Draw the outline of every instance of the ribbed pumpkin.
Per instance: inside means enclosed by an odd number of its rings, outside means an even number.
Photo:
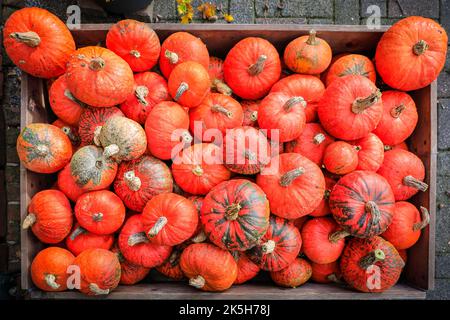
[[[23,128],[17,139],[16,148],[21,163],[30,171],[41,173],[54,173],[58,171],[68,164],[72,155],[72,145],[69,138],[57,127],[49,124],[41,123],[31,123]]]
[[[267,230],[269,223],[269,204],[263,191],[255,184],[247,180],[239,179],[235,179],[229,181],[223,182],[212,189],[205,197],[201,211],[201,221],[204,230],[210,241],[216,245],[222,248],[234,251],[244,251],[254,246],[263,236]]]
[[[125,207],[121,199],[117,195],[110,191],[106,190],[99,190],[86,193],[80,196],[77,201],[74,209],[77,220],[82,227],[95,234],[104,235],[116,232],[123,224],[125,217]]]
[[[416,16],[410,16],[399,21],[389,28],[382,36],[376,48],[375,59],[377,70],[385,83],[391,87],[399,90],[406,91],[414,90],[425,87],[438,77],[438,75],[444,66],[446,59],[448,39],[445,29],[432,19]]]
[[[147,138],[147,147],[151,154],[160,159],[167,160],[172,158],[172,153],[177,154],[182,148],[176,150],[182,141],[182,147],[191,143],[193,138],[189,132],[189,117],[186,111],[178,104],[174,102],[161,102],[154,107],[148,116],[145,125],[145,130]],[[172,134],[178,134],[179,138],[179,141],[173,141]]]
[[[356,147],[344,141],[335,141],[328,145],[324,152],[323,159],[323,164],[326,169],[330,172],[336,174],[342,175],[347,174],[353,171],[357,168],[358,164],[358,153]]]
[[[329,177],[325,176],[325,185],[326,187],[322,201],[320,203],[309,215],[313,217],[318,217],[325,216],[332,213],[331,212],[328,203],[330,194],[332,189],[336,183],[337,182],[333,179]]]
[[[125,116],[120,109],[116,107],[106,107],[104,108],[86,108],[84,112],[81,114],[79,122],[79,134],[81,141],[82,146],[94,144],[94,139],[96,132],[98,133],[101,128],[109,118],[116,116]]]
[[[81,194],[87,192],[81,188],[76,182],[74,178],[71,173],[70,164],[68,164],[58,173],[57,182],[57,188],[65,194],[71,201],[75,202]]]
[[[327,134],[320,124],[316,123],[307,123],[305,127],[300,136],[293,140],[286,143],[285,146],[285,151],[289,153],[293,152],[298,153],[304,156],[315,163],[319,166],[323,165],[322,164],[323,157],[326,147],[334,141],[333,137]]]
[[[130,19],[126,19],[118,22],[110,28],[106,36],[106,47],[117,54],[126,61],[134,72],[140,72],[148,70],[155,66],[158,61],[161,47],[157,34],[149,27],[145,23]]]
[[[348,54],[337,59],[331,64],[329,68],[325,79],[325,83],[327,87],[338,77],[342,77],[346,75],[360,75],[366,77],[374,83],[376,82],[376,74],[375,67],[371,60],[365,56],[358,54]]]
[[[67,282],[69,275],[66,270],[72,265],[75,258],[71,252],[65,249],[57,247],[49,247],[39,252],[34,258],[31,264],[30,272],[32,281],[39,289],[46,291],[63,291],[67,289]]]
[[[15,65],[24,71],[34,76],[47,79],[57,77],[65,72],[67,63],[70,55],[75,49],[75,42],[67,26],[56,16],[44,9],[33,7],[31,8],[23,8],[12,13],[10,17],[6,20],[3,31],[3,42],[6,52]]]
[[[118,238],[118,243],[120,250],[125,258],[130,262],[147,268],[152,268],[162,264],[170,255],[172,251],[172,247],[168,246],[162,246],[150,243],[146,235],[145,229],[142,223],[142,214],[136,214],[129,217],[122,228]]]
[[[265,167],[257,177],[257,183],[266,194],[269,201],[271,212],[276,215],[288,219],[295,219],[308,214],[318,206],[323,198],[325,190],[325,180],[323,174],[318,166],[306,158],[296,153],[284,153],[272,158],[270,163]]]
[[[180,259],[180,265],[183,272],[189,280],[189,285],[194,287],[203,291],[212,291],[214,292],[223,291],[231,287],[236,279],[238,271],[237,265],[233,257],[228,251],[218,248],[212,244],[202,243],[189,245],[183,252]]]
[[[243,126],[259,127],[257,119],[258,119],[259,100],[243,100],[240,102],[243,110],[244,116],[242,126]]]
[[[89,249],[99,248],[109,250],[114,242],[114,235],[110,234],[106,235],[100,235],[90,232],[83,228],[77,223],[74,227],[70,234],[66,237],[65,243],[68,249],[76,256],[77,256],[82,252]]]
[[[368,135],[360,139],[353,141],[348,142],[354,146],[355,146],[357,152],[358,162],[357,170],[366,170],[375,172],[379,169],[383,162],[384,158],[384,147],[383,143],[375,133],[369,133]]]
[[[392,222],[387,229],[381,236],[387,240],[399,250],[402,249],[407,249],[411,247],[419,240],[421,233],[421,229],[425,228],[430,223],[430,217],[427,209],[423,207],[420,207],[421,213],[419,211],[413,204],[403,201],[395,202],[395,213]]]
[[[281,70],[281,65],[279,55],[275,47],[268,41],[258,37],[248,37],[238,42],[228,53],[224,62],[224,79],[236,95],[244,99],[253,100],[260,99],[268,93],[274,83],[280,78]]]
[[[195,144],[183,150],[182,153],[173,159],[172,168],[172,173],[177,184],[185,191],[194,195],[200,194],[201,195],[206,194],[216,185],[224,181],[229,180],[230,176],[230,172],[222,163],[221,148],[213,144],[200,143],[202,144]]]
[[[319,264],[312,262],[311,264],[312,270],[312,274],[311,278],[314,282],[321,283],[339,282],[341,275],[339,264],[339,261],[333,261],[335,262],[324,264]]]
[[[403,200],[407,200],[420,191],[424,192],[428,189],[428,185],[423,181],[425,177],[425,169],[422,160],[417,156],[411,152],[400,149],[396,149],[385,152],[383,164],[377,172],[388,181],[394,194],[396,201]]]
[[[101,148],[94,146],[86,146],[79,149],[73,156],[70,163],[71,174],[74,179],[76,184],[82,189],[86,191],[100,190],[108,188],[114,180],[117,172],[118,165],[110,156],[106,151]]]
[[[194,234],[197,229],[198,221],[198,214],[196,208],[192,202],[184,197],[173,193],[163,193],[155,196],[148,201],[142,212],[142,223],[147,236],[152,243],[160,245],[173,246],[181,243],[189,239]]]
[[[121,276],[121,268],[120,263],[115,253],[104,249],[89,249],[84,251],[74,259],[74,265],[79,266],[81,278],[80,291],[88,295],[107,295],[118,286]]]
[[[161,51],[159,61],[159,66],[163,75],[168,79],[171,73],[176,66],[187,61],[194,61],[200,64],[207,69],[209,65],[209,54],[206,46],[201,39],[194,36],[186,32],[175,32],[165,39],[161,47]]]
[[[149,273],[151,269],[134,264],[125,259],[117,245],[112,248],[112,252],[116,254],[121,266],[121,273],[120,284],[127,285],[132,285],[137,283],[144,279]]]
[[[300,258],[296,258],[293,262],[283,269],[278,271],[274,271],[270,272],[270,276],[273,281],[278,285],[283,287],[294,288],[301,286],[305,283],[311,278],[312,274],[312,269],[310,263],[304,259]]]
[[[418,121],[418,116],[416,106],[414,100],[407,93],[399,91],[390,90],[383,92],[383,115],[377,127],[373,132],[379,137],[384,144],[393,145],[399,144],[408,138],[414,130]]]
[[[254,247],[247,252],[249,258],[263,270],[270,271],[278,271],[290,265],[295,259],[299,253],[302,245],[302,241],[300,233],[293,223],[285,219],[273,216],[271,216],[269,227],[265,235],[261,239],[258,245]]]
[[[61,130],[69,139],[72,145],[74,151],[79,146],[80,142],[80,138],[78,134],[78,128],[70,125],[60,119],[56,119],[52,124],[53,125],[61,129]]]
[[[181,254],[186,247],[185,243],[174,247],[170,256],[164,263],[156,267],[156,270],[165,276],[171,279],[180,281],[184,279],[185,275],[181,269],[180,262]]]
[[[165,163],[151,156],[144,155],[139,158],[131,161],[122,162],[119,166],[118,172],[114,184],[114,191],[122,200],[127,207],[134,211],[141,212],[149,200],[154,196],[158,194],[172,192],[173,188],[172,175],[170,170]]]
[[[52,244],[61,242],[69,233],[72,226],[73,220],[72,210],[68,199],[61,191],[55,190],[44,190],[37,193],[32,197],[28,207],[28,213],[22,224],[23,229],[27,229],[31,227],[31,229],[34,234],[41,242]]]
[[[384,232],[392,221],[394,213],[394,195],[387,181],[382,176],[370,171],[362,171],[358,170],[344,176],[337,183],[332,189],[329,200],[329,205],[334,218],[337,222],[345,231],[354,236],[362,238],[369,238]]]
[[[375,129],[381,119],[383,111],[383,106],[381,100],[381,93],[372,81],[363,76],[357,75],[348,75],[337,79],[330,84],[326,89],[318,106],[318,113],[321,124],[327,132],[337,138],[344,140],[354,140],[362,138]]]
[[[396,284],[400,276],[404,263],[394,246],[380,237],[376,236],[369,239],[362,239],[354,238],[350,240],[343,252],[340,262],[340,266],[343,278],[348,284],[357,290],[364,292],[383,292]]]
[[[210,57],[209,62],[208,71],[211,82],[211,87],[212,91],[227,95],[231,95],[232,91],[230,87],[224,82],[223,67],[223,60],[219,58],[215,57]]]
[[[234,251],[232,254],[236,261],[237,262],[238,272],[236,280],[235,279],[234,284],[242,284],[252,279],[257,276],[260,270],[259,266],[258,266],[248,258],[246,254],[243,252]]]

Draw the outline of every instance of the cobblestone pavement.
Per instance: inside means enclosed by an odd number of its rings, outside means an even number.
[[[430,0],[426,1],[388,0],[212,0],[211,2],[222,5],[224,11],[233,15],[236,23],[267,23],[280,24],[287,23],[310,24],[364,24],[368,16],[368,8],[374,4],[380,8],[382,24],[391,24],[405,16],[420,15],[432,18],[441,23],[450,35],[450,0]],[[20,72],[3,53],[0,59],[0,98],[2,111],[0,115],[0,188],[6,186],[6,192],[0,195],[0,213],[5,212],[6,222],[0,218],[0,258],[7,256],[8,260],[7,271],[8,277],[0,273],[0,282],[14,286],[20,266],[19,217],[19,173],[18,160],[15,150],[15,141],[19,131],[20,109]],[[428,299],[450,299],[450,124],[450,58],[447,58],[447,63],[438,80],[438,179],[436,241],[436,289],[428,293]],[[65,20],[66,16],[66,9],[69,5],[78,4],[82,6],[81,17],[83,23],[112,22],[117,21],[122,16],[108,14],[88,0],[75,1],[71,0],[3,0],[0,5],[3,24],[10,14],[19,8],[26,6],[39,6],[49,9]],[[177,21],[176,0],[154,0],[153,12],[161,23]],[[149,21],[144,12],[130,16],[145,21]],[[197,13],[193,22],[200,22],[200,17]],[[193,5],[197,7],[201,0],[193,0]],[[0,291],[0,297],[6,293]]]

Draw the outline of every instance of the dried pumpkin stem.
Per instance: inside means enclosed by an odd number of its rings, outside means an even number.
[[[419,55],[417,56],[421,55],[427,51],[429,47],[428,43],[424,40],[420,40],[413,46],[413,50],[414,54]]]
[[[167,50],[165,52],[165,56],[169,61],[171,64],[175,64],[178,63],[179,59],[178,55],[174,52]]]
[[[190,239],[192,242],[196,243],[200,243],[204,242],[207,238],[207,237],[204,231],[203,230],[199,230],[201,231],[196,235]]]
[[[253,111],[250,116],[250,120],[254,122],[257,121],[258,117],[258,111]]]
[[[335,273],[331,273],[333,274],[329,274],[326,278],[328,278],[326,279],[334,283],[341,284],[342,282],[342,281],[338,279],[337,275]]]
[[[23,222],[22,227],[23,229],[27,229],[33,225],[36,221],[36,215],[32,213],[29,213],[25,218]]]
[[[102,130],[102,126],[97,126],[94,131],[93,141],[96,146],[101,146],[100,138],[101,130]]]
[[[268,240],[268,241],[262,244],[261,249],[263,253],[264,254],[268,254],[272,253],[275,249],[276,245],[275,241],[271,240]]]
[[[70,234],[70,238],[72,241],[76,239],[77,236],[78,238],[78,236],[87,232],[85,229],[79,226]]]
[[[313,138],[313,143],[317,145],[318,145],[325,141],[326,138],[324,134],[323,133],[320,133],[316,134]]]
[[[92,216],[93,221],[98,222],[102,221],[103,219],[103,213],[99,212],[95,213]]]
[[[297,97],[293,97],[286,101],[283,107],[283,109],[287,112],[289,112],[293,106],[299,103],[304,107],[306,107],[306,102],[303,97],[297,96],[299,97],[295,96]]]
[[[214,79],[212,83],[213,89],[214,89],[218,92],[225,95],[231,96],[232,94],[233,93],[231,88],[224,82],[218,79]]]
[[[28,46],[33,48],[38,46],[41,42],[41,40],[38,34],[32,31],[27,31],[29,32],[14,32],[9,35],[9,37],[27,45]]]
[[[359,98],[355,99],[352,105],[352,112],[356,114],[360,114],[361,113],[366,109],[370,107],[379,101],[382,95],[380,90],[376,88],[375,92],[364,98]]]
[[[340,230],[330,234],[329,237],[329,241],[333,243],[337,243],[339,240],[343,239],[351,234],[346,231],[342,230]]]
[[[405,177],[404,176],[403,183],[404,185],[417,189],[423,192],[425,192],[428,188],[428,184],[424,183],[426,182],[421,181],[410,175]]]
[[[139,103],[140,103],[145,106],[148,106],[148,102],[147,102],[146,98],[149,93],[149,89],[145,86],[137,86],[135,90],[135,95]]]
[[[191,278],[189,280],[189,285],[190,285],[198,289],[199,289],[203,288],[206,282],[204,278],[200,275],[195,276],[197,277]]]
[[[53,289],[57,289],[61,286],[57,283],[56,282],[56,276],[52,274],[48,274],[46,275],[45,275],[44,279],[47,285]]]
[[[203,168],[199,165],[195,166],[192,170],[192,173],[197,176],[202,176],[204,172]]]
[[[299,167],[299,168],[294,169],[287,172],[280,178],[280,184],[282,187],[286,187],[290,185],[295,179],[299,177],[305,173],[305,169],[303,167]]]
[[[378,205],[373,201],[367,201],[365,204],[365,211],[369,213],[371,215],[372,221],[372,225],[374,225],[378,224],[381,218],[381,214]]]
[[[109,158],[119,153],[119,148],[116,144],[112,144],[110,145],[109,145],[104,148],[103,155],[105,158]]]
[[[140,58],[141,56],[140,52],[137,50],[132,50],[131,49],[130,54],[136,58]]]
[[[128,240],[128,244],[129,246],[133,246],[142,243],[148,243],[149,241],[149,240],[146,235],[145,232],[139,232],[129,236]]]
[[[189,90],[189,85],[185,82],[181,82],[176,92],[176,94],[174,98],[175,101],[178,101],[184,93],[188,90]]]
[[[393,147],[388,145],[384,145],[384,151],[389,151],[393,149]]]
[[[168,260],[172,267],[176,266],[179,262],[180,258],[180,251],[175,249],[174,249],[169,258],[169,260]]]
[[[147,236],[150,238],[152,238],[158,235],[158,234],[163,228],[166,224],[167,224],[168,220],[165,216],[160,216],[156,222],[150,230],[148,231]]]
[[[134,174],[136,173],[132,170],[124,173],[124,180],[129,189],[133,191],[138,191],[141,187],[141,179]]]
[[[104,59],[100,57],[96,57],[91,60],[89,64],[89,68],[94,71],[98,71],[102,70],[105,66],[105,64],[106,64]]]
[[[400,104],[400,105],[393,107],[390,111],[391,116],[394,118],[398,118],[402,112],[406,109],[406,106],[404,104]]]
[[[241,211],[242,207],[240,204],[241,203],[232,203],[226,207],[225,216],[226,219],[229,220],[236,220],[239,215],[240,209]]]
[[[385,255],[383,251],[380,249],[376,249],[360,259],[359,264],[360,267],[365,270],[372,265],[385,259]]]
[[[257,58],[259,59],[253,64],[248,67],[248,73],[252,76],[254,76],[259,75],[264,69],[266,59],[267,61],[267,56],[265,55],[261,55]]]
[[[313,29],[311,29],[309,33],[309,36],[307,40],[306,41],[307,44],[310,45],[317,45],[318,43],[317,39],[316,38],[316,31]]]
[[[109,294],[109,289],[101,289],[98,285],[94,283],[90,283],[89,286],[90,291],[94,293],[96,295],[105,295]]]
[[[216,104],[212,106],[211,109],[213,112],[217,112],[222,114],[229,118],[231,118],[233,117],[233,113],[232,112],[228,110],[224,107]]]
[[[73,133],[72,129],[69,127],[65,126],[61,128],[64,133],[66,134],[73,145],[77,145],[79,142],[79,137]]]
[[[47,156],[49,154],[50,150],[48,146],[41,144],[40,144],[36,146],[36,154],[37,152],[38,156],[43,157]]]
[[[429,211],[424,207],[422,206],[420,207],[422,220],[423,221],[415,223],[413,226],[413,231],[417,231],[422,229],[426,227],[429,223],[430,222],[430,218]]]

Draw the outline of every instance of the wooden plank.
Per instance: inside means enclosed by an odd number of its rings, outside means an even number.
[[[7,229],[8,222],[7,215],[7,209],[6,188],[5,175],[5,171],[4,169],[0,167],[0,243],[6,241]]]

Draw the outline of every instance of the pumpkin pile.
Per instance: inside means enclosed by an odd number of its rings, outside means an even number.
[[[163,275],[205,291],[221,291],[253,279],[261,270],[268,271],[276,286],[297,287],[310,280],[320,283],[346,283],[354,289],[365,292],[382,292],[397,283],[406,262],[406,250],[415,244],[429,221],[428,209],[420,207],[420,211],[408,200],[416,194],[427,190],[424,165],[419,157],[408,150],[407,141],[418,123],[417,107],[407,91],[425,87],[436,79],[445,62],[448,39],[444,29],[432,20],[420,17],[405,18],[391,27],[379,40],[374,61],[360,54],[344,53],[333,56],[329,44],[314,31],[293,40],[286,46],[282,58],[270,41],[257,37],[244,38],[230,49],[224,60],[211,56],[202,40],[186,32],[174,32],[161,43],[155,32],[142,22],[124,19],[110,28],[105,41],[106,47],[90,46],[76,49],[71,33],[53,14],[38,8],[26,8],[13,13],[3,29],[5,50],[19,68],[34,76],[49,79],[49,100],[51,109],[57,119],[53,124],[33,123],[23,128],[17,141],[17,151],[24,167],[33,172],[56,175],[56,183],[49,189],[38,192],[31,199],[23,225],[48,247],[37,254],[31,266],[31,276],[36,286],[45,291],[67,290],[68,267],[78,265],[81,275],[80,291],[89,295],[108,294],[120,284],[131,285],[143,280],[153,268]]]

